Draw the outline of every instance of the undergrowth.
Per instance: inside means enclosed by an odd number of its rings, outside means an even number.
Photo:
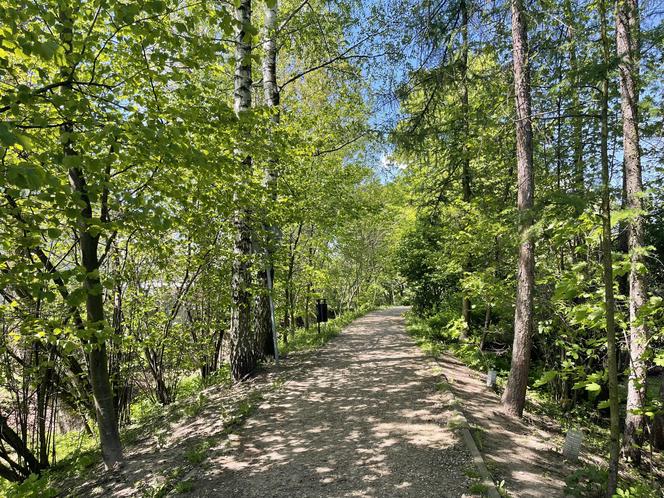
[[[165,443],[169,425],[185,417],[197,417],[205,408],[210,401],[203,391],[210,386],[229,387],[232,383],[229,365],[225,364],[216,372],[204,380],[197,371],[185,376],[179,382],[176,402],[164,407],[148,395],[140,396],[130,405],[131,423],[121,429],[121,438],[125,446],[133,446],[154,436],[160,449]],[[58,485],[64,480],[83,475],[93,467],[101,463],[101,455],[98,438],[83,431],[72,431],[56,436],[55,444],[58,460],[39,476],[32,474],[24,483],[12,483],[0,478],[0,497],[15,498],[50,498],[60,495]],[[371,308],[363,307],[357,310],[346,313],[322,325],[319,334],[315,325],[306,330],[298,329],[287,343],[280,342],[280,353],[284,355],[296,351],[305,351],[319,348],[336,336],[353,321],[369,312]],[[250,394],[248,399],[239,402],[225,423],[225,429],[218,436],[223,437],[239,425],[254,412],[260,400]],[[142,490],[144,496],[162,496],[171,488],[180,494],[192,488],[192,482],[174,482],[178,476],[170,476],[166,483],[162,483],[157,487],[148,486]],[[215,441],[207,440],[187,450],[184,461],[189,465],[198,465],[206,459],[207,451]],[[283,379],[276,379],[272,387],[277,390],[283,383]]]
[[[463,323],[459,320],[445,321],[440,315],[426,319],[408,312],[406,329],[424,352],[438,359],[445,351],[453,355],[468,367],[484,373],[491,368],[498,372],[497,389],[500,391],[506,380],[509,370],[509,358],[488,352],[479,351],[479,341],[471,337],[467,342],[460,342],[459,338]],[[601,455],[607,451],[609,435],[608,428],[591,405],[580,403],[572,407],[564,407],[544,390],[529,389],[527,395],[527,410],[531,413],[546,416],[554,420],[563,429],[582,427],[584,434],[584,445],[589,452]],[[590,465],[577,470],[566,479],[566,495],[577,497],[605,497],[607,470],[596,466]],[[630,467],[621,474],[620,488],[616,496],[620,498],[662,498],[664,492],[655,475],[645,475]],[[530,376],[531,384],[542,375],[535,366]]]

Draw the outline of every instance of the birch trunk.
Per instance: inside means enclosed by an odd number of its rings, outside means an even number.
[[[256,298],[254,320],[256,332],[263,356],[275,357],[276,331],[273,314],[270,303],[272,289],[269,283],[274,281],[274,267],[272,261],[274,253],[274,248],[276,229],[268,223],[263,225],[265,246],[262,251],[265,258],[265,268],[259,272],[258,277],[261,291]],[[266,3],[263,32],[264,48],[264,56],[262,68],[264,95],[267,106],[272,110],[272,121],[275,126],[279,124],[280,118],[279,106],[280,102],[280,92],[277,84],[276,69],[277,48],[276,35],[278,12],[278,1],[272,4]],[[276,185],[277,181],[276,160],[272,158],[268,167],[265,172],[264,186],[272,204],[276,203],[277,197]],[[267,278],[270,271],[271,279]]]
[[[230,352],[229,356],[232,376],[237,381],[246,378],[255,368],[257,360],[255,338],[252,333],[251,320],[251,268],[252,244],[247,209],[242,206],[237,190],[233,198],[237,205],[232,221],[236,231],[234,244],[231,285],[231,303]],[[241,126],[244,114],[251,109],[251,90],[252,80],[251,61],[252,49],[250,41],[245,38],[251,19],[251,0],[241,0],[235,9],[235,17],[239,25],[236,31],[235,45],[234,109]],[[245,151],[237,150],[237,154],[241,159],[243,167],[248,173],[252,166],[252,158]]]

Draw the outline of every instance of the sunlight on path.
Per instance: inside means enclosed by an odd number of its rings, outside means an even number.
[[[190,496],[276,497],[367,496],[459,497],[467,490],[468,482],[465,472],[472,464],[460,438],[446,426],[448,395],[435,391],[436,377],[432,371],[433,364],[418,349],[404,331],[403,308],[392,308],[372,313],[357,321],[321,351],[306,358],[309,364],[264,403],[240,431],[193,476],[195,486]]]

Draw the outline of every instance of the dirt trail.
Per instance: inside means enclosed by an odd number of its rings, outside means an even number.
[[[465,471],[473,468],[469,456],[458,435],[448,427],[450,394],[435,389],[440,379],[433,371],[434,364],[414,344],[404,331],[403,308],[392,308],[372,313],[358,320],[322,349],[300,358],[304,363],[284,385],[265,400],[239,431],[218,447],[213,449],[205,462],[186,478],[194,485],[188,496],[271,497],[316,497],[367,496],[458,497],[467,492],[469,481]]]
[[[467,367],[451,355],[445,353],[439,360],[439,364],[450,383],[457,398],[462,404],[464,413],[475,433],[474,437],[495,482],[505,481],[505,487],[511,496],[534,498],[547,498],[564,497],[565,480],[578,466],[565,461],[560,452],[564,436],[559,426],[543,417],[524,412],[524,421],[508,417],[501,411],[500,396],[486,386],[485,376]]]

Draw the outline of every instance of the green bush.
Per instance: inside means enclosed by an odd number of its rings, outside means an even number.
[[[13,485],[4,491],[7,498],[52,498],[58,495],[58,491],[54,488],[50,486],[48,479],[32,474],[22,483],[17,485]]]
[[[566,484],[565,492],[575,497],[592,498],[601,498],[605,496],[608,478],[608,472],[595,466],[586,466],[574,472],[565,480]]]

